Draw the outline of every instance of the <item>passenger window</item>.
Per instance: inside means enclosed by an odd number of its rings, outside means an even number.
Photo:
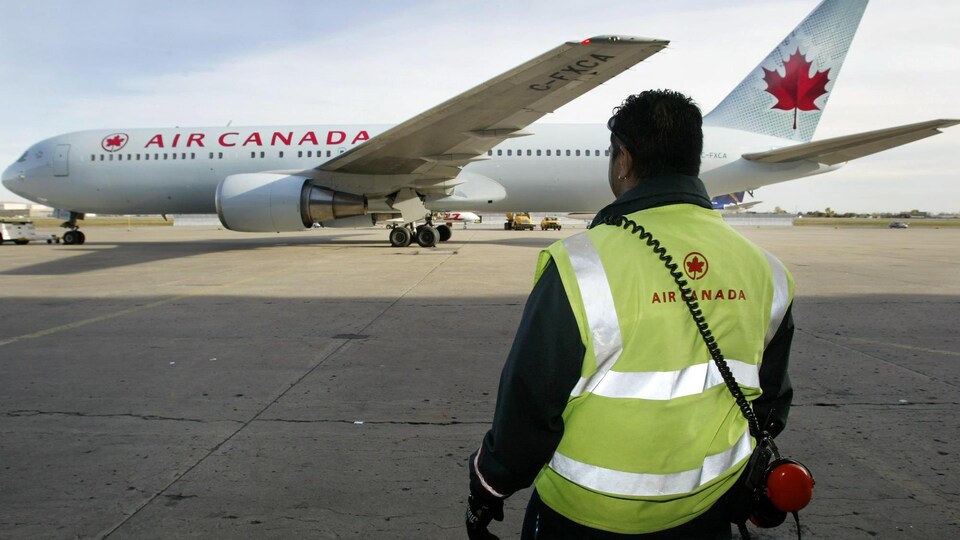
[[[102,153],[100,156],[100,161],[104,161],[104,156]]]
[[[148,154],[144,154],[144,159],[146,160],[150,160],[150,155]]]
[[[528,149],[526,152],[527,157],[532,155],[532,151]]]
[[[255,158],[256,157],[256,153],[255,152],[251,152],[251,158]]]
[[[491,156],[493,155],[493,151],[492,150],[488,150],[488,154],[486,155]]]
[[[220,152],[218,154],[218,159],[222,159],[223,158],[223,154],[224,153]]]
[[[154,156],[154,160],[159,160],[159,153],[155,153]]]
[[[114,154],[110,154],[109,157],[109,161],[113,161]]]
[[[575,156],[579,157],[581,154],[580,150],[578,148],[575,152]]]
[[[512,149],[508,149],[507,152],[507,156],[512,156]]]
[[[303,153],[302,151],[298,151],[298,158],[302,158],[303,157]]]
[[[191,156],[190,158],[191,160],[196,159],[196,154],[192,152],[190,155]]]
[[[91,155],[91,160],[89,161],[94,161],[96,160],[96,156],[95,155]]]
[[[122,154],[117,154],[117,157],[118,161],[122,161],[123,157]]]
[[[503,154],[502,148],[501,150],[497,150],[497,154],[498,156],[502,156]]]
[[[214,154],[215,153],[211,152],[209,154],[209,159],[213,159],[214,158]]]
[[[136,154],[136,160],[140,161],[139,160],[141,159],[141,155],[140,154]]]
[[[566,155],[567,157],[571,156],[571,152],[568,148],[568,150],[566,150]]]
[[[548,149],[546,151],[546,156],[551,156],[551,151],[552,150]]]
[[[541,150],[540,149],[536,150],[536,156],[541,156]]]
[[[610,150],[609,148],[605,150],[604,155],[607,157],[611,156],[610,155]]]
[[[279,157],[282,158],[284,157],[284,152],[282,151],[279,152]]]
[[[181,159],[185,160],[186,158],[186,153],[181,153]]]
[[[264,158],[265,154],[265,152],[261,151],[260,154],[260,158]]]

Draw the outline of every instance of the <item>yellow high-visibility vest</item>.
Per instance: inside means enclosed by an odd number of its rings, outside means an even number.
[[[554,455],[535,480],[542,501],[567,518],[593,528],[626,534],[648,533],[682,525],[708,510],[735,482],[755,446],[748,426],[716,367],[668,270],[646,242],[619,227],[600,225],[556,243],[540,254],[537,280],[551,259],[555,262],[575,316],[586,351],[579,380],[563,413],[564,434]],[[751,401],[760,396],[759,372],[764,348],[774,336],[793,298],[793,278],[780,262],[727,226],[717,212],[688,204],[674,204],[627,215],[658,239],[682,271],[744,395]]]

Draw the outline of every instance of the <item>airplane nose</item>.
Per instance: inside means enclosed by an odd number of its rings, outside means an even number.
[[[5,188],[14,193],[20,195],[19,184],[25,177],[24,172],[13,164],[5,169],[2,175],[2,184]]]

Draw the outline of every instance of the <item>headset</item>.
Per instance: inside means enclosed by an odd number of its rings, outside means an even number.
[[[798,511],[807,506],[812,498],[815,481],[810,470],[798,461],[782,457],[772,437],[766,430],[762,430],[749,402],[742,393],[707,324],[697,301],[678,267],[666,250],[643,226],[621,215],[603,217],[600,223],[617,227],[637,236],[649,246],[664,264],[678,287],[683,300],[726,385],[748,423],[751,435],[757,440],[757,445],[741,478],[752,497],[749,519],[755,525],[762,528],[777,527],[785,521],[787,513],[792,513],[796,521],[798,540],[801,536]],[[749,539],[749,534],[744,523],[737,523],[742,538]]]
[[[815,481],[810,470],[797,460],[781,457],[773,439],[766,434],[752,455],[746,471],[746,485],[751,491],[753,497],[751,511],[748,518],[751,523],[760,528],[772,528],[781,525],[785,520],[788,513],[792,513],[797,524],[798,538],[800,537],[799,518],[798,512],[809,504],[812,498]],[[748,539],[744,532],[741,528],[741,535]]]

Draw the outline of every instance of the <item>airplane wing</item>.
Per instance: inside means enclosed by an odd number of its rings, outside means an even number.
[[[743,158],[752,161],[764,163],[781,163],[806,160],[822,163],[826,165],[833,165],[869,155],[928,137],[941,133],[940,129],[960,124],[960,120],[948,119],[939,119],[873,131],[810,142],[764,152],[744,154]]]
[[[486,158],[486,152],[506,139],[530,134],[522,130],[528,125],[626,70],[666,47],[669,41],[635,37],[602,36],[579,42],[568,42],[451,99],[380,134],[303,175],[319,180],[337,174],[360,175],[386,175],[384,185],[408,174],[421,188],[457,177],[462,167],[472,161]],[[366,182],[376,182],[376,178],[368,178]]]

